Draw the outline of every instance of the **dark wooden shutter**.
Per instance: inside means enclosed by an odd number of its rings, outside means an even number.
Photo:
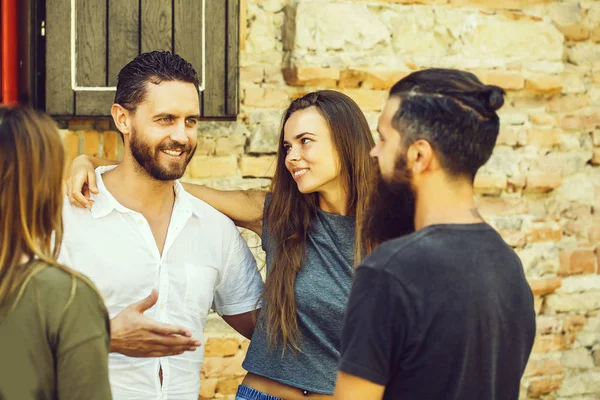
[[[140,53],[155,50],[171,50],[192,63],[201,78],[201,115],[206,118],[234,118],[238,111],[239,0],[74,0],[74,11],[71,0],[47,0],[46,10],[46,111],[55,116],[108,116],[114,99],[117,74],[124,65]]]

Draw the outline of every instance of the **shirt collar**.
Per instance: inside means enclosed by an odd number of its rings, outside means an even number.
[[[108,215],[114,210],[124,213],[134,213],[135,211],[129,209],[120,204],[108,190],[105,185],[102,178],[102,174],[115,168],[116,164],[109,166],[101,166],[95,169],[97,186],[99,191],[98,194],[91,194],[91,198],[94,202],[91,211],[92,217],[96,219],[104,217]],[[174,181],[175,201],[175,208],[189,214],[193,214],[200,218],[204,218],[204,213],[195,206],[190,198],[190,194],[186,192],[181,183],[177,180]]]

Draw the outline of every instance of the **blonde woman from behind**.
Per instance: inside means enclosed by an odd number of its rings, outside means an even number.
[[[18,106],[14,107],[0,107],[0,358],[0,400],[57,399],[111,399],[107,362],[110,341],[108,315],[102,299],[91,282],[83,276],[57,263],[62,235],[62,181],[65,162],[65,153],[55,124],[48,116],[28,108]]]

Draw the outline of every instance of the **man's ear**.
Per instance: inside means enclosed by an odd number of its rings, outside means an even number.
[[[428,170],[436,169],[438,165],[436,161],[433,149],[428,141],[420,139],[411,144],[407,153],[407,167],[412,171],[413,175],[420,174]]]
[[[129,134],[131,129],[131,112],[119,104],[114,103],[111,108],[111,114],[116,127],[124,136]]]

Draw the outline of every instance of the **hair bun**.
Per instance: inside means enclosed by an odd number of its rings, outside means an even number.
[[[504,102],[504,97],[505,93],[504,89],[497,86],[492,85],[488,85],[485,90],[487,99],[486,103],[486,107],[490,112],[494,112],[503,106]]]

